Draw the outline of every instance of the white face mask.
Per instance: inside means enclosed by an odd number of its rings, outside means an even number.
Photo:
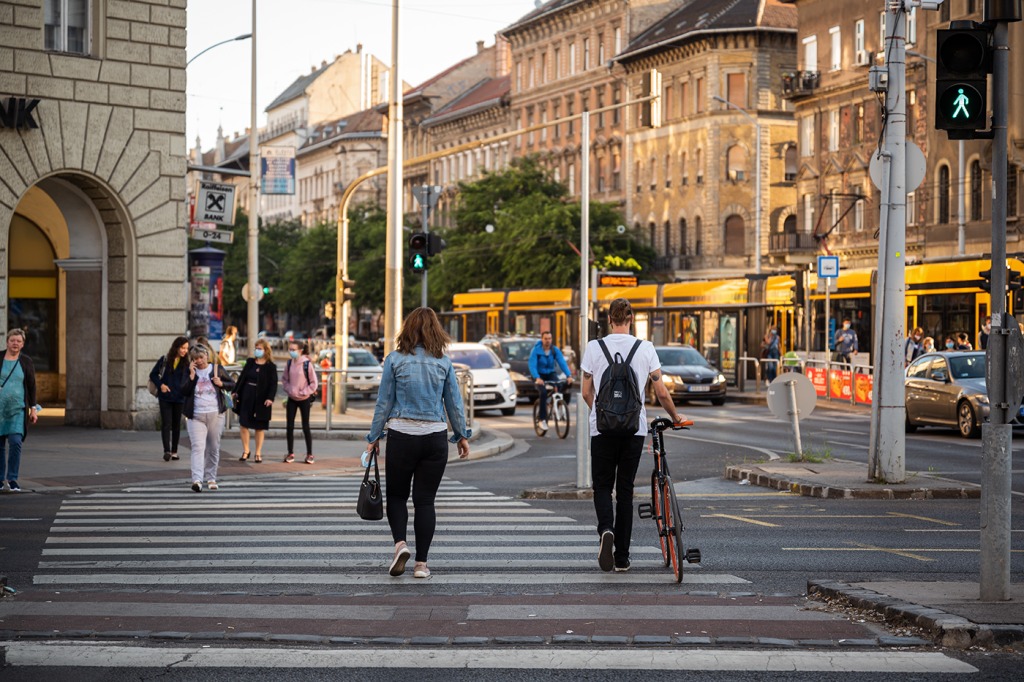
[[[846,330],[850,329],[850,323],[844,323],[843,325],[843,329]]]

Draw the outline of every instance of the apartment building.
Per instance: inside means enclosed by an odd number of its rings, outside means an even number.
[[[662,127],[652,129],[641,124],[639,107],[632,107],[627,124],[626,215],[635,232],[659,254],[654,270],[663,278],[733,277],[757,270],[757,244],[760,239],[761,267],[777,269],[790,265],[787,242],[776,237],[792,231],[795,223],[796,128],[791,107],[783,97],[781,76],[792,65],[796,52],[796,10],[773,0],[713,0],[682,5],[637,35],[614,60],[624,68],[633,99],[643,95],[643,77],[653,69],[660,71]]]
[[[186,165],[185,118],[186,0],[21,0],[0,3],[0,77],[5,115],[0,134],[0,314],[5,329],[22,328],[28,336],[25,351],[36,365],[39,401],[64,403],[67,424],[137,429],[155,423],[158,405],[146,388],[149,370],[186,326],[187,295],[185,179]]]

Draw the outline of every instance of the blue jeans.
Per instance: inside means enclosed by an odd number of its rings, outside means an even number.
[[[547,420],[547,403],[548,393],[546,385],[538,385],[539,401],[538,419],[542,421]],[[543,381],[555,383],[561,386],[557,373],[540,374],[540,377]]]
[[[19,473],[23,439],[23,434],[11,434],[0,436],[0,455],[3,459],[4,469],[3,467],[4,474],[0,481],[17,481]]]

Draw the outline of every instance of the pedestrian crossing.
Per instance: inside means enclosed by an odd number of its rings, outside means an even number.
[[[279,480],[256,479],[223,484],[218,492],[194,493],[176,486],[132,486],[119,491],[97,492],[63,501],[51,529],[33,582],[46,588],[113,586],[127,588],[276,585],[328,589],[346,585],[394,584],[397,580],[387,575],[393,544],[386,520],[371,522],[360,520],[354,511],[361,476],[304,476]],[[596,536],[592,525],[538,506],[534,503],[485,491],[445,478],[436,497],[437,526],[430,552],[431,584],[475,585],[583,585],[645,583],[656,576],[670,584],[672,574],[662,566],[660,548],[633,543],[631,573],[603,573],[596,568]],[[736,585],[748,582],[733,575],[704,573],[694,566],[684,574],[684,583]],[[409,538],[413,546],[413,511],[410,503]]]

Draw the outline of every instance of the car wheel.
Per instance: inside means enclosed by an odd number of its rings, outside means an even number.
[[[979,435],[980,427],[976,420],[974,410],[969,401],[964,400],[960,402],[957,408],[957,425],[961,436],[965,438],[975,438]]]
[[[724,397],[722,398],[716,398],[711,400],[711,404],[715,406],[721,406],[725,404],[725,399]]]
[[[502,415],[507,416],[514,416],[516,411],[516,407],[514,406],[509,408],[501,408]]]

